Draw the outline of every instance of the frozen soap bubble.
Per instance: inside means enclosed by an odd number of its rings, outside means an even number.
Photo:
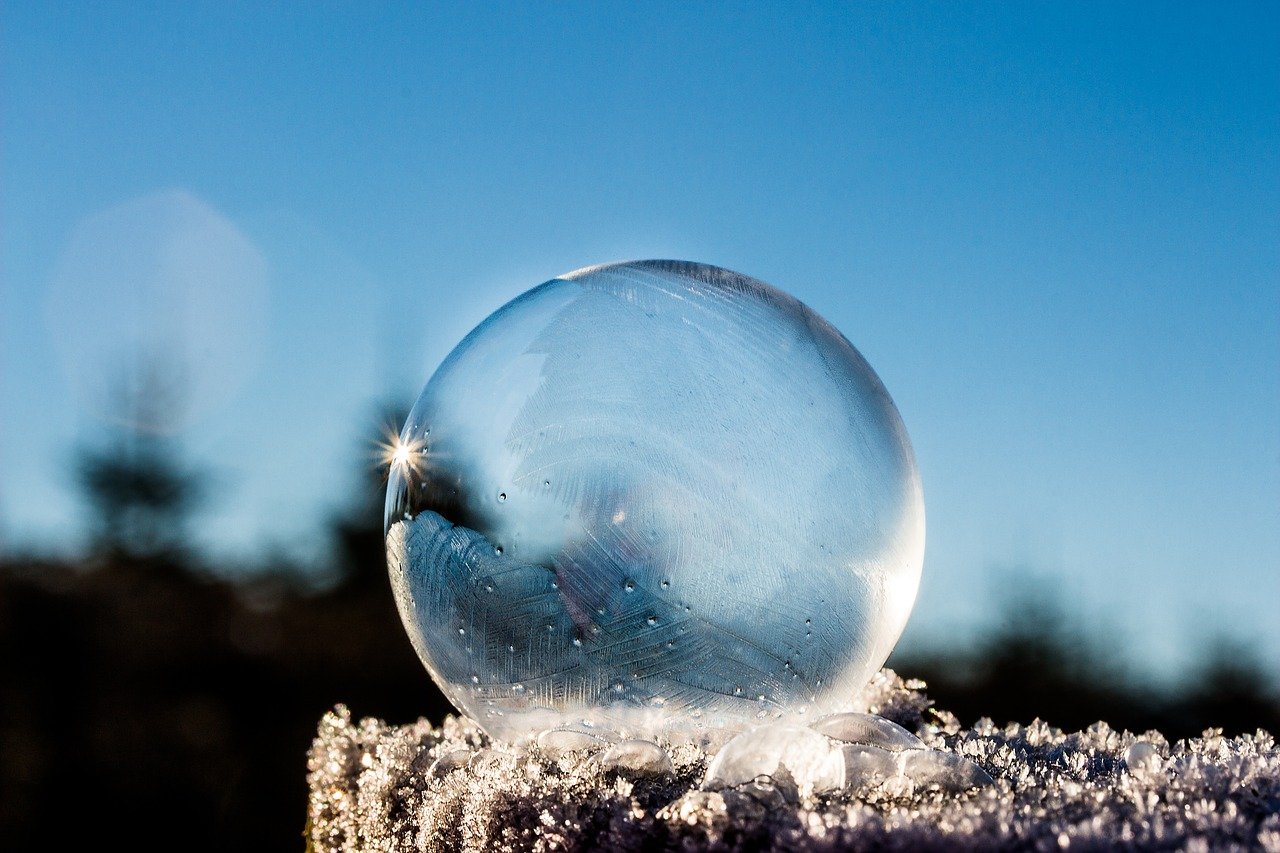
[[[386,550],[395,598],[414,647],[449,699],[496,738],[516,741],[565,724],[605,727],[630,737],[653,737],[679,729],[739,729],[764,719],[809,719],[850,709],[855,695],[889,655],[914,603],[923,554],[924,504],[908,438],[892,400],[870,366],[837,330],[797,300],[759,281],[717,267],[673,261],[647,261],[586,268],[546,282],[505,305],[469,334],[438,369],[419,398],[394,449],[386,509]]]

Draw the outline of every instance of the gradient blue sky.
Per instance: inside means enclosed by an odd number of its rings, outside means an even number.
[[[408,404],[454,342],[492,309],[529,286],[579,266],[620,258],[671,257],[721,264],[790,290],[837,325],[866,355],[895,397],[915,444],[925,486],[929,531],[924,581],[908,638],[941,641],[988,617],[1002,569],[1029,568],[1054,578],[1080,611],[1114,622],[1134,654],[1174,671],[1219,627],[1256,643],[1280,667],[1280,5],[1258,4],[550,4],[367,11],[368,4],[7,4],[3,8],[0,360],[0,544],[73,549],[85,519],[67,477],[74,444],[104,431],[78,386],[105,340],[189,339],[195,407],[184,437],[191,456],[220,470],[221,496],[202,523],[202,539],[221,554],[247,555],[264,546],[313,552],[322,515],[346,502],[371,406],[389,395]],[[125,311],[121,269],[187,269],[187,290],[145,280]]]

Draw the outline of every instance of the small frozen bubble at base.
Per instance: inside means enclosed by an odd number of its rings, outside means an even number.
[[[761,777],[748,783],[738,786],[727,794],[731,799],[740,802],[745,798],[751,801],[764,810],[775,811],[786,808],[788,803],[796,802],[796,791],[788,784],[780,785],[774,780]]]
[[[917,789],[937,788],[943,791],[956,793],[992,784],[994,780],[985,770],[973,762],[957,754],[938,750],[916,750],[907,752],[902,756],[902,775]]]
[[[647,776],[670,775],[675,772],[671,759],[665,750],[657,744],[643,740],[626,740],[609,747],[599,758],[601,770],[621,772],[628,775]]]
[[[539,734],[536,739],[537,746],[545,756],[557,758],[570,753],[594,753],[608,746],[606,740],[600,736],[576,729],[560,728],[545,731]]]
[[[895,723],[873,715],[849,712],[819,720],[812,728],[772,723],[735,736],[712,759],[706,771],[704,786],[738,786],[766,776],[784,787],[793,787],[801,793],[821,793],[843,789],[854,792],[895,779],[912,789],[939,789],[954,793],[993,783],[990,775],[975,763],[957,754],[927,748],[918,738]]]
[[[898,756],[887,750],[879,747],[856,744],[848,744],[840,748],[845,770],[844,788],[854,792],[886,781],[901,775]]]
[[[817,792],[840,789],[844,784],[844,758],[828,738],[808,728],[781,724],[768,724],[743,733],[730,740],[710,762],[705,777],[707,785],[716,782],[729,786],[741,785],[763,776],[792,783],[801,792]]]
[[[454,770],[467,765],[473,754],[470,750],[462,749],[457,749],[445,753],[435,760],[428,769],[427,774],[428,778],[442,778]]]
[[[828,716],[814,722],[810,727],[828,737],[848,743],[875,746],[891,751],[926,748],[924,743],[916,736],[897,724],[876,715],[852,712],[846,712]]]

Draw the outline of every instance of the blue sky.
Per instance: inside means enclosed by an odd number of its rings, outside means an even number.
[[[1133,653],[1173,671],[1222,627],[1280,660],[1280,198],[1280,8],[1273,4],[551,4],[368,11],[365,4],[116,4],[98,9],[15,2],[3,8],[0,345],[0,543],[72,549],[85,520],[68,478],[73,447],[104,432],[91,389],[112,342],[158,341],[188,354],[192,401],[181,433],[191,457],[220,471],[220,499],[202,520],[200,537],[217,553],[246,555],[266,546],[314,552],[323,515],[347,502],[366,422],[378,399],[411,401],[436,364],[473,324],[522,289],[579,266],[623,258],[670,257],[711,262],[756,276],[797,295],[843,330],[879,372],[903,413],[923,471],[929,530],[924,579],[908,638],[945,642],[989,616],[1003,570],[1028,569],[1053,578],[1078,610],[1117,625]]]

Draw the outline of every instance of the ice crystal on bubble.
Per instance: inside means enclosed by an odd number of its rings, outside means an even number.
[[[632,737],[652,737],[675,728],[738,729],[777,719],[806,720],[843,710],[885,660],[905,624],[916,593],[923,552],[923,503],[911,449],[896,408],[870,366],[838,331],[796,299],[749,277],[699,264],[649,260],[584,269],[536,287],[492,314],[450,354],[418,398],[394,450],[387,501],[386,544],[393,589],[413,646],[452,702],[498,739],[521,740],[583,721]],[[551,738],[558,745],[587,741],[564,733]]]

